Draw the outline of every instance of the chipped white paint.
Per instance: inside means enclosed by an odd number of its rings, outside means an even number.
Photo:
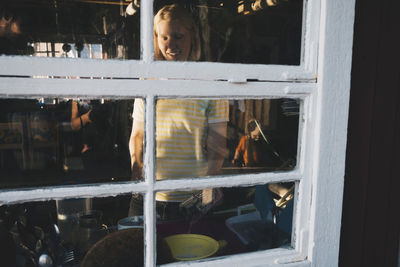
[[[246,75],[247,79],[253,79],[267,81],[277,81],[298,80],[315,82],[315,71],[306,70],[303,66],[285,66],[263,65],[234,64],[222,63],[194,62],[165,62],[161,61],[151,62],[147,62],[132,60],[114,60],[55,58],[12,56],[0,56],[0,72],[3,75],[14,75],[37,76],[44,75],[57,76],[90,77],[151,78],[158,77],[184,79],[219,80],[229,80],[233,73],[242,73]]]
[[[10,190],[0,190],[0,205],[13,204],[18,202],[39,201],[43,201],[53,199],[84,197],[102,197],[115,196],[119,194],[127,194],[134,191],[141,192],[146,192],[147,186],[143,183],[133,183],[123,182],[118,184],[86,185],[73,185],[67,186],[43,187],[38,189],[34,188]]]
[[[308,235],[310,215],[310,208],[312,185],[310,177],[312,173],[313,167],[312,161],[313,133],[312,107],[315,93],[304,100],[302,108],[302,116],[300,120],[299,144],[298,152],[298,156],[300,159],[298,168],[302,170],[303,178],[297,186],[297,204],[295,208],[294,227],[293,235],[294,245],[302,256],[306,258],[308,254],[308,250],[307,246],[309,237]]]
[[[141,1],[140,5],[141,5],[140,9],[141,13],[140,22],[141,47],[141,53],[142,59],[144,63],[151,63],[153,56],[153,21],[153,1]],[[130,71],[132,68],[136,69],[140,69],[142,68],[137,66],[135,67],[128,63],[130,66]],[[132,76],[132,72],[131,75],[125,76],[123,77],[146,77],[144,76]],[[117,71],[121,68],[119,65]],[[151,77],[157,77],[156,75]],[[137,62],[140,64],[142,62]],[[120,77],[122,76],[117,76]]]
[[[144,150],[144,162],[147,163],[144,167],[145,181],[148,185],[148,191],[146,192],[143,210],[145,218],[145,257],[146,266],[155,266],[156,260],[155,261],[156,241],[155,234],[156,216],[154,187],[155,183],[154,179],[155,175],[154,173],[155,159],[155,140],[154,136],[155,128],[155,118],[156,116],[154,108],[156,101],[154,96],[151,95],[146,98],[146,105],[145,112],[146,128],[144,132],[145,143]]]
[[[118,184],[96,185],[80,185],[68,186],[46,187],[38,189],[33,188],[27,189],[5,190],[0,190],[0,205],[13,204],[18,202],[39,201],[54,199],[68,198],[87,197],[103,197],[114,196],[120,194],[126,194],[132,192],[148,192],[148,184],[144,183],[135,183],[123,182]],[[237,185],[246,186],[253,184],[263,184],[271,182],[301,180],[302,175],[291,172],[282,177],[282,173],[273,173],[250,175],[236,175],[233,177],[224,177],[218,176],[210,178],[187,178],[191,181],[176,181],[176,183],[169,181],[161,181],[154,185],[154,190],[187,190],[191,188],[203,188],[205,183],[211,187],[216,187]]]
[[[312,200],[310,214],[310,237],[308,254],[313,266],[338,266],[338,260],[341,220],[343,187],[344,181],[345,154],[347,134],[347,124],[349,100],[354,13],[355,9],[355,1],[344,0],[340,1],[328,1],[321,1],[321,14],[319,48],[318,65],[318,81],[317,86],[318,90],[315,98],[313,114],[315,123],[312,134],[315,139],[313,155],[311,178],[312,186]]]
[[[310,83],[266,82],[230,83],[226,81],[196,81],[193,87],[193,81],[187,80],[138,80],[134,79],[130,80],[112,79],[45,79],[11,78],[2,78],[0,85],[0,97],[24,97],[29,96],[33,97],[47,95],[57,97],[79,96],[84,97],[108,97],[112,98],[133,97],[142,97],[148,95],[175,97],[225,97],[230,99],[248,97],[252,98],[279,97],[303,98],[312,93],[315,88],[315,84]]]
[[[303,17],[306,21],[303,24],[303,29],[304,47],[302,50],[304,69],[312,71],[310,72],[316,73],[317,65],[318,44],[319,30],[320,8],[320,0],[304,0]],[[312,78],[316,78],[315,76]]]
[[[115,196],[113,195],[134,192],[148,192],[148,182],[132,183],[126,182],[116,183],[98,186],[96,185],[80,185],[45,187],[38,189],[26,189],[4,190],[0,190],[0,205],[5,204],[9,204],[17,202],[38,201],[56,198],[72,198],[82,196],[88,197],[103,196]],[[252,174],[246,174],[231,176],[216,176],[205,178],[194,178],[188,177],[191,181],[183,180],[165,180],[157,182],[154,186],[153,190],[187,190],[191,188],[201,188],[206,184],[212,187],[231,186],[236,185],[245,186],[253,184],[263,184],[272,182],[285,181],[301,180],[303,176],[299,170],[288,172],[283,172]],[[146,169],[146,173],[149,173],[150,169]]]
[[[181,267],[185,266],[196,267],[223,266],[230,266],[228,267],[237,266],[239,267],[244,266],[250,266],[277,267],[281,266],[290,267],[307,267],[311,266],[311,263],[305,259],[294,250],[292,249],[284,249],[281,248],[277,249],[272,249],[267,251],[247,253],[247,254],[236,255],[227,257],[219,257],[209,260],[202,260],[194,262],[180,262],[169,264],[164,266],[177,266]]]
[[[101,79],[60,79],[0,78],[0,97],[34,97],[38,96],[63,97],[96,97],[125,98],[146,97],[146,122],[146,126],[145,181],[138,183],[127,182],[112,184],[46,187],[37,189],[0,190],[0,205],[22,202],[79,197],[102,197],[139,192],[145,194],[145,266],[155,266],[155,211],[154,192],[158,190],[189,189],[206,187],[241,186],[293,180],[297,181],[293,239],[292,245],[295,249],[276,249],[194,262],[183,262],[170,265],[180,266],[337,266],[343,184],[350,69],[354,0],[305,0],[303,34],[302,62],[300,66],[286,66],[231,64],[199,62],[152,62],[152,1],[143,1],[141,8],[141,39],[142,61],[66,59],[0,56],[0,75],[33,76],[37,75],[50,76],[133,78],[171,78],[175,80]],[[274,98],[283,97],[300,98],[302,102],[299,134],[298,165],[295,170],[288,172],[226,176],[207,178],[190,178],[183,180],[154,181],[154,105],[157,97],[203,97],[237,99],[250,98]],[[261,82],[247,82],[250,78]]]

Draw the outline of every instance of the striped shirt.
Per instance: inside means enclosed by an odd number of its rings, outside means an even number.
[[[184,177],[197,177],[207,175],[208,168],[206,152],[208,124],[223,122],[228,121],[229,115],[229,105],[227,100],[185,99],[161,99],[157,101],[156,110],[156,180],[171,179],[178,179]],[[172,201],[181,202],[191,195],[191,192],[172,192],[157,192],[156,199],[160,201]],[[134,107],[133,118],[143,122],[143,103],[142,99],[136,99]]]

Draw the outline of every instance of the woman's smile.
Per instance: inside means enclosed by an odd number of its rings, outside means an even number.
[[[167,60],[184,61],[188,59],[190,51],[191,45],[190,33],[188,29],[181,25],[180,21],[175,20],[171,21],[162,21],[158,23],[157,28],[157,40],[159,48],[164,58]]]

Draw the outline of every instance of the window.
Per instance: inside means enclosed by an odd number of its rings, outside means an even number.
[[[222,230],[211,224],[203,224],[203,228],[227,231],[247,248],[223,254],[211,254],[192,265],[271,265],[272,266],[293,263],[297,266],[329,266],[337,263],[350,71],[350,58],[354,1],[221,1],[206,8],[203,1],[188,1],[186,8],[199,18],[202,24],[202,62],[155,61],[152,29],[153,14],[160,8],[160,1],[77,1],[70,5],[61,1],[37,1],[32,13],[38,14],[44,10],[41,23],[51,22],[49,29],[22,23],[26,18],[38,18],[29,14],[26,1],[10,1],[2,12],[1,38],[10,46],[5,47],[0,58],[0,91],[4,120],[8,120],[0,129],[8,149],[0,144],[3,175],[0,182],[1,216],[5,217],[12,209],[20,220],[27,210],[39,213],[44,211],[50,219],[38,232],[35,240],[50,242],[40,238],[42,229],[46,233],[58,231],[49,223],[69,218],[67,214],[73,214],[71,222],[77,222],[83,232],[89,235],[85,243],[79,243],[77,251],[72,249],[74,261],[83,260],[95,243],[100,247],[104,245],[93,241],[101,241],[105,232],[119,233],[115,228],[126,223],[115,219],[124,216],[121,207],[128,212],[133,193],[144,213],[133,225],[143,227],[143,258],[146,267],[171,262],[161,258],[164,238],[175,234],[171,229],[184,227],[175,221],[171,226],[163,223],[159,210],[166,210],[155,201],[164,193],[191,192],[190,202],[180,205],[188,215],[197,207],[204,208],[205,212],[209,212],[205,204],[212,203],[211,214],[225,224]],[[253,131],[245,129],[249,120],[243,124],[235,122],[241,115],[257,119],[255,124],[260,133],[258,138],[269,139],[272,135],[264,128],[257,126],[258,122],[277,131],[277,139],[283,142],[272,142],[271,155],[278,163],[263,164],[259,170],[225,165],[225,172],[188,175],[180,179],[156,179],[160,162],[158,156],[160,143],[159,113],[164,100],[175,100],[181,105],[196,100],[198,103],[207,103],[207,113],[214,102],[222,101],[229,106],[228,120],[221,120],[235,129],[234,135],[245,135]],[[131,168],[116,168],[122,173],[95,173],[92,180],[87,168],[79,169],[81,157],[73,158],[67,129],[72,129],[72,114],[61,123],[50,116],[72,102],[89,103],[99,102],[102,108],[117,103],[123,115],[116,115],[121,121],[118,134],[129,132],[133,118],[135,121],[133,106],[141,100],[143,125],[143,179],[130,182]],[[263,215],[259,203],[245,197],[262,192],[273,192],[273,186],[285,184],[285,196],[292,196],[285,209],[291,206],[289,231],[281,239],[282,243],[250,242],[240,229],[248,227],[238,220],[252,221],[257,233],[266,233],[268,230],[257,228],[257,218],[252,217],[257,210],[262,218],[273,221],[274,215],[271,212]],[[273,34],[273,28],[261,33],[257,22],[265,23],[265,17],[280,22],[284,14],[292,14],[297,20],[284,22],[290,27],[286,35]],[[234,160],[236,141],[228,139],[225,164]],[[55,262],[67,263],[68,246],[61,255],[51,251],[48,253]],[[31,40],[24,40],[20,46],[23,26],[30,26]],[[224,25],[226,12],[233,12],[238,20]],[[76,11],[81,19],[70,22],[65,15]],[[64,203],[80,208],[67,213],[61,210]],[[128,146],[113,142],[119,154]],[[228,215],[228,210],[240,207],[240,215]],[[30,257],[16,259],[22,267]],[[70,226],[76,230],[76,224],[62,225],[61,232]],[[101,221],[98,213],[88,211],[104,209]],[[283,131],[277,125],[278,120],[286,124]],[[220,40],[212,45],[204,45],[208,40]],[[202,192],[201,205],[198,206],[198,192]],[[222,195],[229,201],[217,204]],[[199,225],[184,226],[194,231]],[[232,37],[239,38],[231,43],[227,42]],[[103,127],[103,138],[107,129],[114,127]],[[45,247],[38,248],[42,256]],[[241,33],[251,34],[242,39]],[[46,119],[34,117],[45,114]],[[208,196],[211,202],[202,202]],[[106,165],[96,165],[110,170]],[[12,119],[4,115],[10,112]],[[46,55],[46,57],[26,55]]]

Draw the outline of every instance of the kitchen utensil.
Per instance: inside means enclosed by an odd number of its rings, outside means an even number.
[[[140,228],[132,228],[113,232],[108,235],[94,244],[86,254],[81,262],[80,267],[100,267],[123,266],[139,267],[144,266],[144,244],[143,240],[144,236],[143,234],[144,230]],[[157,248],[157,254],[162,253]]]
[[[69,249],[65,251],[63,257],[62,262],[63,260],[63,264],[65,264],[73,262],[75,259],[75,251],[73,249]]]
[[[93,245],[107,234],[107,226],[102,224],[102,212],[98,210],[90,210],[90,211],[79,213],[78,217],[79,219],[79,243],[80,253],[85,254],[90,248]]]
[[[40,253],[42,251],[43,247],[43,245],[42,240],[38,239],[40,240],[37,240],[35,247],[35,251],[36,253]]]
[[[276,206],[278,207],[282,207],[286,205],[294,196],[294,191],[295,185],[293,184],[290,189],[288,189],[286,193],[276,202]]]
[[[64,243],[69,243],[75,245],[79,242],[79,221],[78,214],[83,212],[90,211],[92,204],[92,200],[88,198],[86,199],[72,199],[56,200],[57,216],[57,223],[60,233],[60,237]]]
[[[55,224],[53,224],[54,231],[57,236],[61,235],[60,234],[60,231],[58,226]]]
[[[57,247],[61,245],[62,243],[61,234],[59,228],[57,224],[53,224],[53,231],[52,231],[50,236],[51,236],[54,246],[55,247]]]
[[[51,257],[46,253],[43,253],[39,258],[38,262],[38,266],[41,267],[52,267],[53,265],[53,261]]]
[[[165,240],[171,251],[172,255],[176,260],[185,261],[197,260],[209,257],[215,254],[219,250],[226,246],[227,242],[224,240],[217,241],[214,239],[205,235],[191,234],[179,234],[166,237]]]
[[[143,216],[130,216],[132,217],[127,217],[119,220],[118,223],[118,230],[126,229],[131,228],[143,228]]]

